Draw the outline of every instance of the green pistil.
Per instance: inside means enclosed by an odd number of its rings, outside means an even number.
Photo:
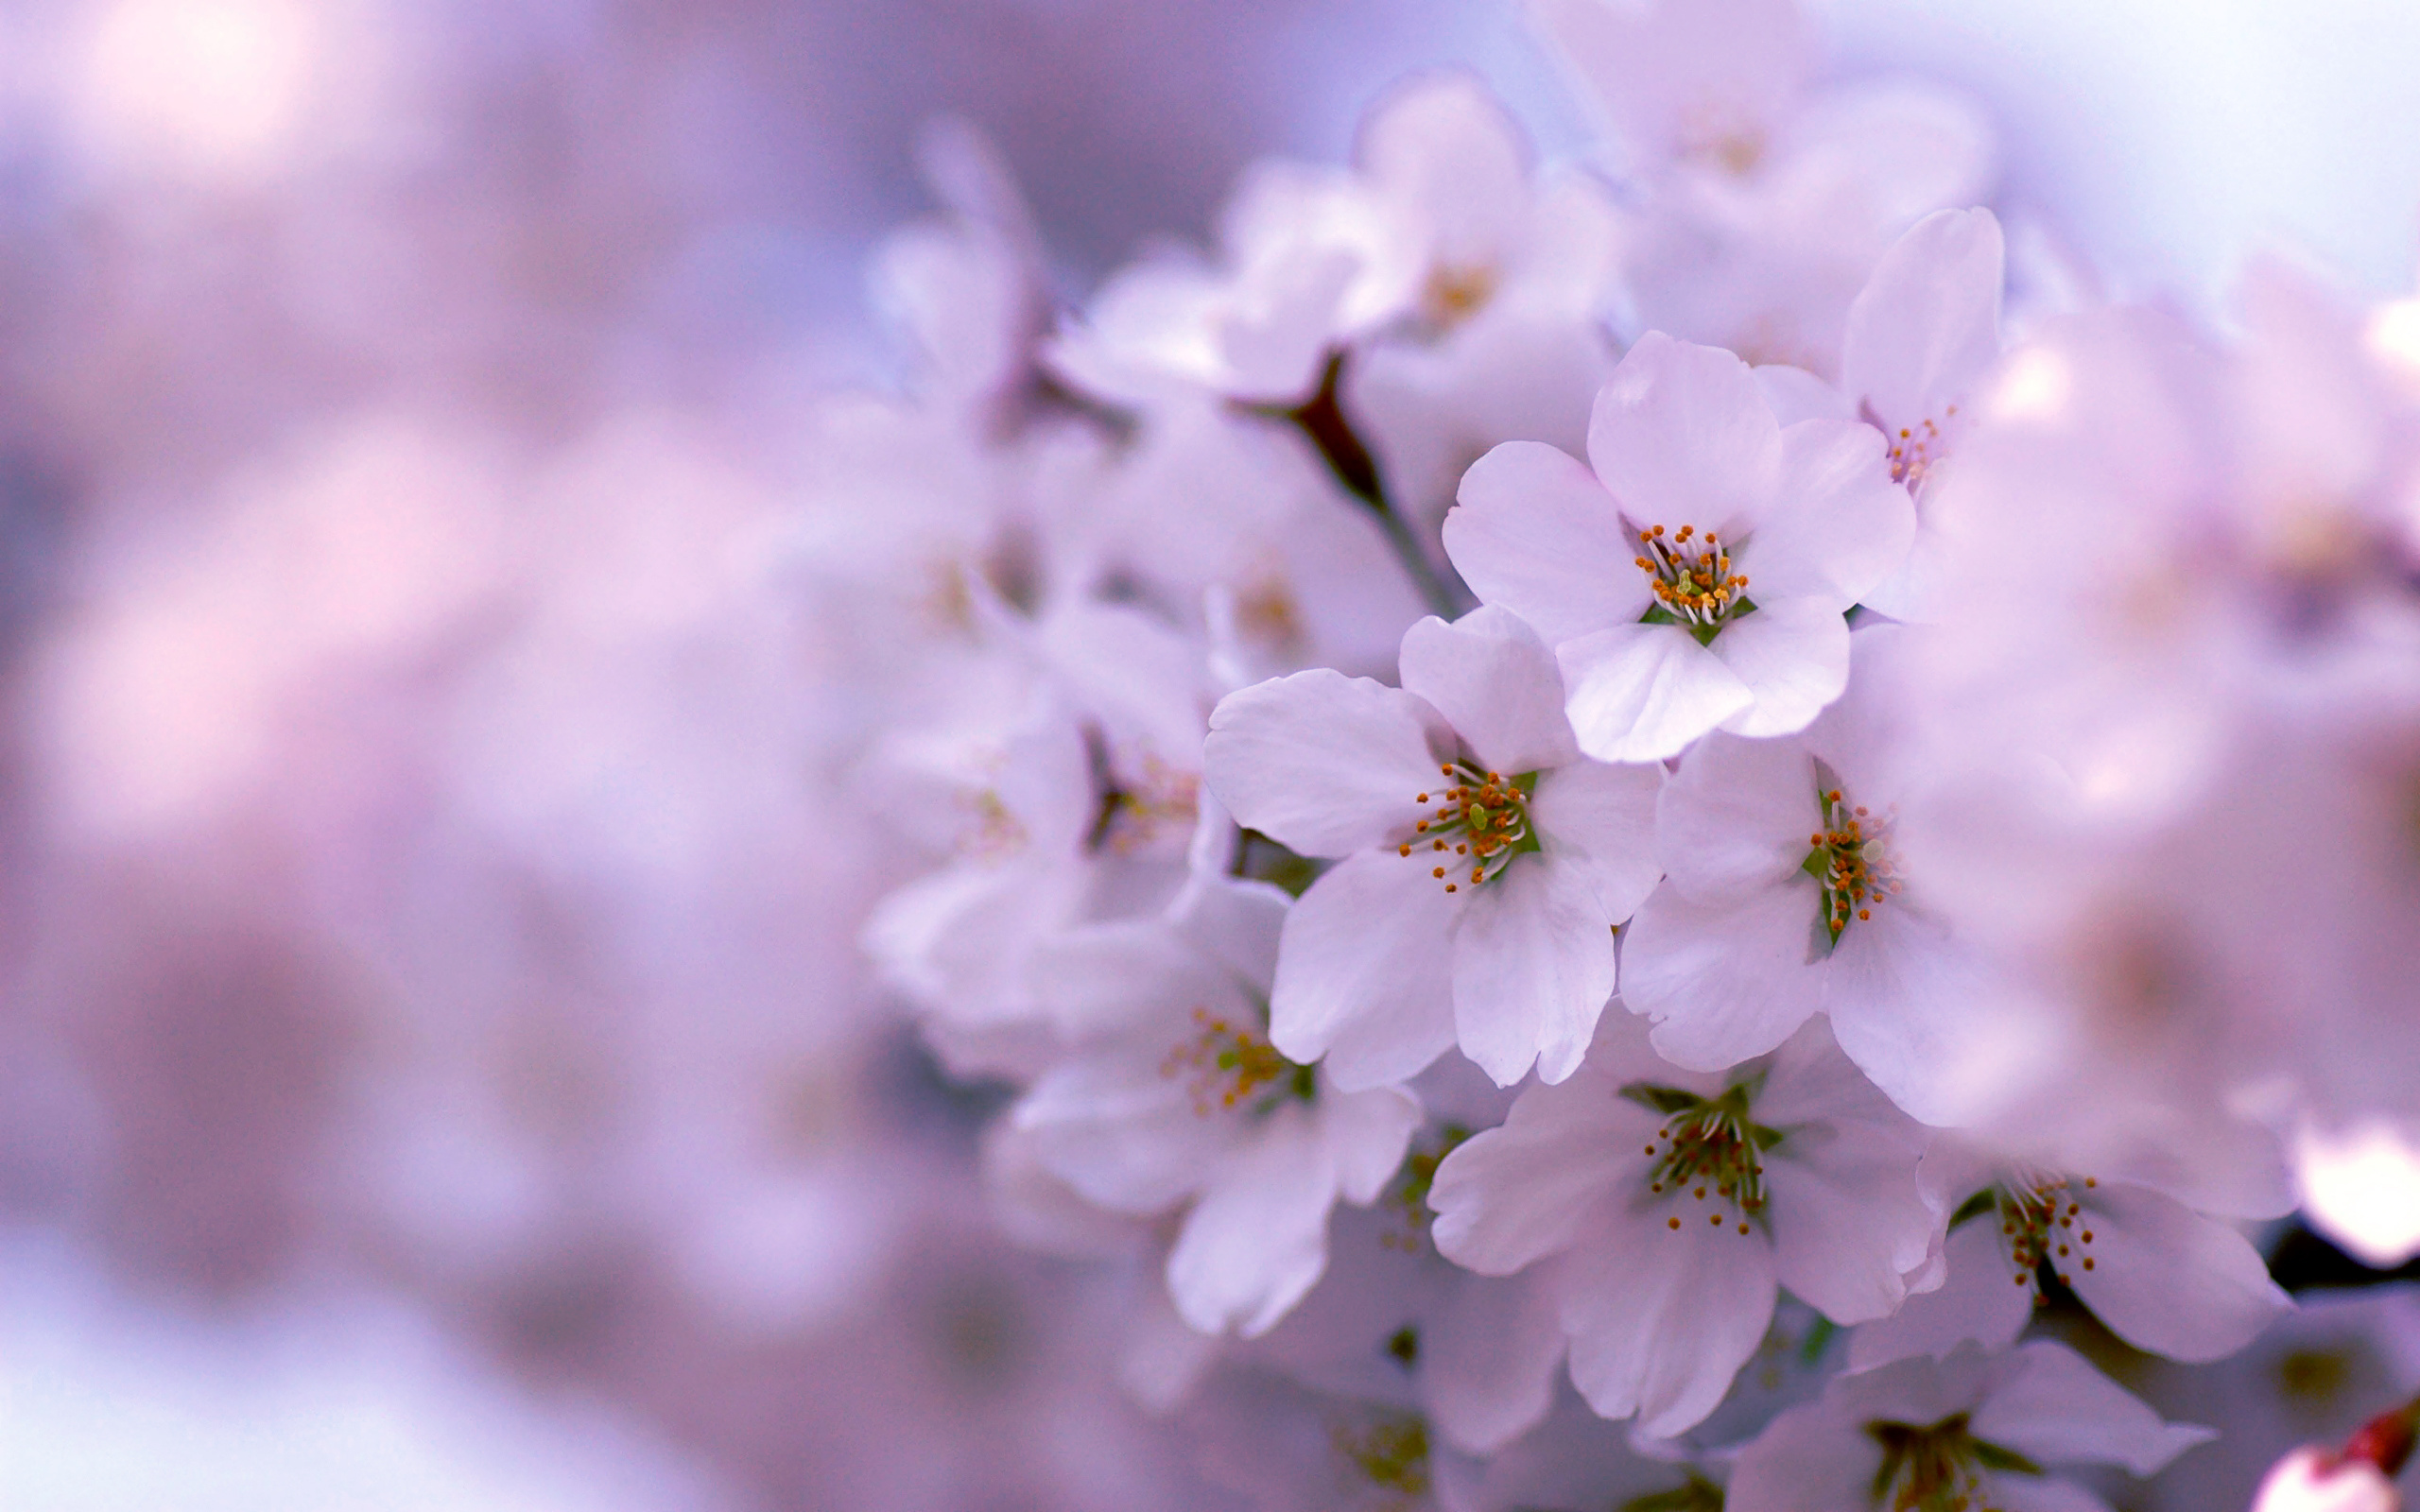
[[[1871,1503],[1889,1512],[1995,1512],[1984,1500],[1980,1471],[2040,1476],[2042,1468],[2018,1452],[1973,1436],[1968,1415],[1962,1412],[1925,1427],[1895,1421],[1870,1421],[1865,1431],[1882,1448],[1883,1457],[1872,1486]]]
[[[1451,893],[1493,880],[1518,855],[1540,850],[1540,843],[1529,821],[1527,807],[1539,775],[1534,771],[1507,778],[1496,772],[1482,772],[1466,761],[1440,765],[1445,785],[1434,793],[1421,792],[1415,800],[1424,807],[1435,804],[1428,816],[1418,821],[1414,838],[1398,846],[1400,856],[1430,862],[1432,875]]]
[[[1711,1196],[1732,1208],[1732,1221],[1743,1236],[1753,1232],[1749,1218],[1762,1211],[1766,1202],[1761,1154],[1783,1141],[1784,1132],[1754,1123],[1749,1115],[1755,1086],[1737,1083],[1711,1100],[1679,1089],[1633,1082],[1620,1090],[1624,1097],[1668,1118],[1644,1152],[1651,1161],[1650,1187],[1651,1194],[1677,1195],[1685,1191],[1702,1202]],[[1707,1213],[1709,1226],[1720,1227],[1726,1221],[1721,1211]],[[1684,1226],[1682,1217],[1668,1216],[1667,1225],[1677,1231]]]

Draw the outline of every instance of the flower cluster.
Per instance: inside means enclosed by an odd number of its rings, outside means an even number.
[[[925,864],[873,908],[864,945],[950,1072],[1009,1088],[983,1146],[994,1198],[1016,1232],[1118,1275],[1126,1377],[1260,1504],[1960,1509],[2096,1506],[2097,1465],[2149,1476],[2199,1441],[2085,1361],[2232,1357],[2292,1308],[2248,1235],[2291,1211],[2373,1264],[2420,1253],[2420,304],[2360,312],[2283,266],[2249,275],[2240,333],[2219,337],[2161,311],[2013,296],[1986,127],[1961,99],[1914,85],[1822,87],[1801,19],[1781,0],[1555,0],[1535,9],[1621,153],[1621,170],[1541,167],[1502,105],[1459,73],[1414,77],[1374,108],[1350,168],[1264,164],[1236,192],[1210,254],[1156,253],[1057,310],[1011,193],[993,180],[888,266],[925,362],[913,392],[830,411],[829,548],[801,553],[872,628],[852,669],[878,720],[837,807]]]

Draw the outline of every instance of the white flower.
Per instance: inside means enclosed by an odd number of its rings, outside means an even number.
[[[1841,1049],[1905,1110],[1938,1124],[1956,1107],[1941,1075],[1977,967],[1906,873],[1893,849],[1894,809],[1907,778],[1898,744],[1896,660],[1911,631],[1881,624],[1854,634],[1850,690],[1802,735],[1756,741],[1714,732],[1691,748],[1659,799],[1657,856],[1668,876],[1625,930],[1622,948],[1625,1005],[1653,1021],[1656,1049],[1681,1065],[1712,1071],[1772,1049],[1819,1008],[1828,1013]]]
[[[1272,997],[1271,1035],[1279,1050],[1303,1062],[1322,1058],[1340,1086],[1363,1088],[1411,1075],[1455,1043],[1502,1086],[1517,1081],[1535,1062],[1543,1080],[1561,1081],[1578,1062],[1616,981],[1612,931],[1654,884],[1645,847],[1660,771],[1591,763],[1573,745],[1552,661],[1532,629],[1503,610],[1482,609],[1451,625],[1430,617],[1414,626],[1402,643],[1403,690],[1318,669],[1231,694],[1214,712],[1204,755],[1206,781],[1238,820],[1305,855],[1344,858],[1311,887],[1287,919]]]
[[[2097,1512],[2104,1503],[2055,1472],[2063,1465],[2114,1465],[2149,1476],[2187,1449],[2216,1435],[2206,1428],[2168,1423],[2063,1345],[2041,1340],[1996,1356],[1966,1346],[1945,1361],[1916,1359],[1835,1379],[1818,1401],[1785,1412],[1738,1455],[1724,1504],[1726,1512],[1835,1512],[1876,1505],[1909,1512],[2002,1509],[2012,1512]]]
[[[1927,1153],[1921,1175],[1929,1196],[1951,1219],[1942,1251],[1947,1273],[1940,1288],[1911,1297],[1894,1316],[1862,1327],[1852,1341],[1851,1363],[1857,1369],[1919,1351],[1940,1357],[1966,1339],[1996,1349],[2014,1341],[2041,1301],[2044,1272],[2069,1290],[2116,1334],[2139,1349],[2199,1363],[2232,1355],[2292,1308],[2257,1253],[2237,1229],[2192,1209],[2152,1183],[1993,1160],[1947,1136]]]
[[[1848,311],[1840,387],[1858,415],[1884,432],[1893,476],[1906,485],[1918,503],[1918,530],[1902,570],[1862,595],[1867,607],[1903,620],[1923,617],[1927,593],[1939,573],[1945,543],[1928,523],[1927,500],[1938,469],[1947,462],[1974,418],[1975,403],[2000,352],[1999,321],[2006,253],[1998,222],[1988,210],[1941,210],[1918,222],[1885,254]]]
[[[1638,1020],[1609,1014],[1583,1066],[1565,1083],[1524,1091],[1505,1125],[1475,1136],[1443,1162],[1431,1192],[1434,1241],[1445,1255],[1486,1275],[1507,1275],[1542,1263],[1560,1300],[1573,1383],[1602,1416],[1638,1416],[1641,1434],[1669,1438],[1707,1418],[1765,1336],[1781,1285],[1840,1323],[1887,1315],[1905,1297],[1904,1276],[1923,1263],[1938,1219],[1915,1183],[1924,1133],[1858,1075],[1819,1023],[1809,1023],[1774,1054],[1718,1075],[1681,1070],[1653,1055]]]
[[[1040,988],[1076,1050],[1036,1080],[1009,1116],[1042,1166],[1103,1209],[1137,1214],[1186,1210],[1166,1269],[1170,1292],[1184,1321],[1202,1332],[1265,1332],[1316,1283],[1325,1264],[1328,1214],[1337,1202],[1372,1203],[1399,1166],[1420,1114],[1416,1101],[1396,1088],[1342,1092],[1313,1068],[1288,1060],[1267,1040],[1262,995],[1288,899],[1267,885],[1198,879],[1171,919],[1096,925],[1058,936],[1034,962]]]
[[[1760,737],[1800,730],[1844,688],[1850,656],[1844,611],[1900,562],[1914,529],[1911,502],[1891,480],[1879,433],[1852,421],[1814,419],[1781,427],[1746,365],[1727,352],[1649,335],[1631,350],[1598,400],[1589,433],[1590,468],[1542,443],[1506,442],[1471,468],[1443,528],[1448,556],[1483,601],[1521,614],[1555,649],[1580,748],[1602,761],[1662,761],[1710,730]]]

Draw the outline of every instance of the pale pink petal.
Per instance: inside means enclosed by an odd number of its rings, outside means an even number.
[[[1626,920],[1654,887],[1660,876],[1654,844],[1658,796],[1666,778],[1655,764],[1614,765],[1584,761],[1541,775],[1529,804],[1530,818],[1547,856],[1577,868],[1587,878],[1609,921]]]
[[[1979,964],[1952,939],[1945,926],[1932,917],[1893,902],[1873,908],[1871,919],[1851,919],[1832,952],[1822,1000],[1841,1050],[1900,1108],[1924,1123],[1946,1126],[1971,1111],[1954,1098],[1945,1068],[1966,1064],[1971,1039],[1961,1031],[1982,985]]]
[[[1806,728],[1846,686],[1850,662],[1850,633],[1840,609],[1821,600],[1789,600],[1761,608],[1726,625],[1712,645],[1712,653],[1752,696],[1754,702],[1722,721],[1721,729],[1741,736],[1765,737],[1793,733]]]
[[[1473,1453],[1490,1454],[1543,1420],[1553,1402],[1556,1368],[1564,1356],[1564,1343],[1556,1308],[1547,1288],[1532,1281],[1470,1277],[1458,1285],[1451,1305],[1431,1314],[1421,1339],[1423,1394],[1431,1418],[1450,1444]]]
[[[1781,478],[1772,504],[1744,538],[1735,534],[1734,566],[1749,577],[1748,596],[1762,605],[1777,598],[1822,598],[1843,610],[1902,565],[1914,536],[1916,517],[1908,490],[1891,479],[1883,437],[1869,424],[1811,419],[1780,431]]]
[[[1489,1276],[1505,1276],[1570,1246],[1610,1193],[1635,1174],[1635,1161],[1620,1155],[1653,1134],[1656,1115],[1618,1097],[1616,1084],[1586,1074],[1556,1087],[1525,1090],[1503,1125],[1478,1134],[1449,1154],[1438,1168],[1428,1201],[1437,1214],[1430,1233],[1441,1253],[1464,1267]]]
[[[1674,888],[1699,902],[1712,904],[1788,882],[1800,873],[1823,817],[1813,763],[1802,742],[1790,739],[1751,740],[1718,732],[1708,734],[1687,752],[1659,799],[1656,816],[1657,854]]]
[[[1185,1323],[1203,1332],[1237,1332],[1248,1337],[1264,1332],[1285,1315],[1317,1281],[1325,1267],[1327,1219],[1335,1195],[1335,1176],[1307,1108],[1290,1105],[1275,1110],[1245,1147],[1216,1170],[1203,1194],[1187,1215],[1167,1261],[1167,1275],[1172,1296]]]
[[[1734,535],[1739,523],[1759,517],[1784,482],[1784,439],[1747,364],[1727,351],[1680,341],[1651,331],[1634,345],[1598,397],[1590,426],[1588,457],[1597,475],[1633,523],[1642,527],[1659,524]]]
[[[1967,399],[1973,387],[1998,356],[2005,248],[2000,227],[1990,210],[1940,210],[1919,221],[1879,261],[1849,311],[1842,354],[1842,388],[1867,403],[1880,420],[1894,427],[1943,417],[1943,406]]]
[[[1562,677],[1553,655],[1532,628],[1508,610],[1485,605],[1451,624],[1431,616],[1412,626],[1403,639],[1400,661],[1402,688],[1426,700],[1450,724],[1485,769],[1512,776],[1566,765],[1579,755],[1564,712]]]
[[[1722,1400],[1740,1366],[1754,1355],[1771,1322],[1777,1290],[1772,1249],[1760,1234],[1739,1235],[1733,1226],[1685,1221],[1696,1214],[1686,1212],[1678,1230],[1633,1213],[1599,1227],[1564,1259],[1557,1276],[1573,1383],[1599,1415],[1616,1418],[1637,1413],[1639,1433],[1668,1438],[1702,1422]]]
[[[1995,1211],[1971,1218],[1950,1232],[1945,1244],[1946,1278],[1939,1289],[1909,1296],[1894,1314],[1860,1326],[1851,1337],[1848,1366],[1851,1370],[1865,1370],[1894,1360],[1921,1354],[1939,1358],[1970,1339],[1994,1351],[2013,1343],[2032,1316],[2035,1292],[2009,1259]]]
[[[1389,94],[1367,116],[1356,146],[1355,160],[1392,204],[1409,213],[1413,232],[1427,237],[1430,260],[1451,266],[1496,267],[1511,254],[1525,229],[1530,201],[1528,144],[1501,103],[1477,76],[1456,72],[1417,76]]]
[[[1615,956],[1612,925],[1584,874],[1543,855],[1518,858],[1495,879],[1479,885],[1462,914],[1453,947],[1453,992],[1458,1040],[1462,1051],[1501,1087],[1518,1082],[1536,1062],[1542,1082],[1561,1082],[1576,1068],[1593,1035],[1597,1020],[1615,986]]]
[[[2115,1333],[2138,1349],[2187,1362],[2207,1362],[2233,1354],[2292,1306],[2250,1244],[2234,1228],[2192,1211],[2173,1199],[2145,1188],[2109,1181],[2086,1193],[2074,1232],[2073,1254],[2053,1263],[2078,1295]],[[2088,1246],[2079,1237],[2087,1225],[2094,1234]],[[2095,1262],[2088,1271],[2081,1262],[2088,1254]]]
[[[1455,568],[1482,601],[1512,610],[1552,644],[1638,620],[1652,600],[1647,577],[1635,565],[1637,552],[1618,516],[1614,499],[1584,465],[1549,445],[1512,440],[1493,448],[1462,476],[1458,500],[1443,524],[1443,541]]]
[[[1347,1201],[1365,1206],[1374,1201],[1400,1169],[1410,1141],[1424,1115],[1418,1100],[1400,1089],[1386,1086],[1351,1093],[1329,1086],[1321,1090],[1318,1114],[1323,1138],[1335,1166],[1340,1194]]]
[[[1566,712],[1582,751],[1598,760],[1617,763],[1659,762],[1679,753],[1692,739],[1754,707],[1756,695],[1729,666],[1679,626],[1631,623],[1611,627],[1557,646],[1557,657],[1567,691]]]
[[[1809,958],[1818,925],[1818,898],[1811,882],[1803,887],[1770,886],[1722,904],[1698,904],[1668,885],[1650,896],[1624,931],[1619,967],[1623,1004],[1652,1021],[1654,1049],[1676,1064],[1695,1070],[1716,1071],[1774,1049],[1804,1024],[1821,1004],[1821,960]]]
[[[1010,1120],[1028,1140],[1033,1157],[1053,1175],[1095,1204],[1122,1213],[1150,1214],[1166,1210],[1198,1188],[1206,1170],[1224,1154],[1234,1135],[1234,1122],[1219,1111],[1197,1112],[1193,1093],[1183,1080],[1159,1074],[1166,1052],[1138,1046],[1120,1054],[1085,1056],[1067,1060],[1044,1074],[1015,1106]]]
[[[2007,1372],[1972,1415],[1974,1435],[2048,1464],[2085,1462],[2121,1465],[2138,1475],[2151,1475],[2187,1449],[2217,1436],[2211,1430],[2188,1424],[2167,1424],[2153,1410],[2098,1371],[2066,1345],[2038,1340],[2016,1349]]]
[[[1827,1395],[1824,1400],[1807,1403],[1781,1413],[1738,1455],[1723,1503],[1728,1512],[1858,1512],[1872,1500],[1874,1480],[1882,1464],[1882,1452],[1876,1440],[1843,1418]]]
[[[1270,1040],[1283,1055],[1305,1064],[1328,1055],[1327,1072],[1344,1090],[1355,1091],[1403,1079],[1423,1068],[1454,1043],[1450,937],[1459,899],[1445,894],[1419,859],[1405,860],[1391,850],[1357,853],[1322,875],[1292,908],[1284,926],[1271,997]]]
[[[1392,840],[1415,821],[1417,795],[1436,781],[1439,764],[1431,748],[1431,713],[1415,696],[1365,679],[1349,679],[1323,667],[1268,681],[1230,694],[1213,711],[1203,756],[1205,781],[1241,825],[1260,832],[1305,855],[1341,856]]]

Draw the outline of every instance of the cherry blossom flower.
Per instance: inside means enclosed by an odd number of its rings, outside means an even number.
[[[1329,1211],[1339,1200],[1369,1205],[1399,1166],[1421,1112],[1415,1100],[1396,1088],[1340,1091],[1313,1067],[1289,1060],[1269,1042],[1261,1005],[1288,898],[1268,885],[1201,879],[1169,919],[1094,925],[1061,936],[1035,963],[1046,1000],[1076,1049],[1035,1080],[1010,1116],[1041,1164],[1088,1199],[1111,1211],[1148,1215],[1183,1207],[1185,1214],[1166,1265],[1169,1290],[1184,1321],[1203,1332],[1264,1333],[1312,1288],[1325,1265]]]
[[[1883,257],[1848,311],[1840,387],[1857,414],[1884,433],[1893,474],[1916,499],[1919,526],[1903,569],[1862,595],[1866,607],[1902,620],[1924,617],[1927,587],[1940,574],[1944,548],[1938,530],[1927,527],[1928,491],[1973,421],[1974,406],[2002,349],[1999,323],[2006,250],[1998,222],[1988,210],[1939,211],[1918,222]]]
[[[1960,1015],[1979,968],[1896,856],[1893,834],[1898,798],[1910,781],[1897,706],[1907,629],[1876,624],[1853,635],[1851,687],[1801,735],[1757,741],[1714,732],[1691,748],[1659,799],[1657,855],[1668,874],[1624,932],[1624,1003],[1654,1022],[1657,1050],[1679,1064],[1711,1071],[1772,1050],[1818,1009],[1827,1012],[1841,1048],[1903,1108],[1932,1123],[1947,1122],[1957,1106],[1945,1077]]]
[[[1634,347],[1599,397],[1589,431],[1589,467],[1542,443],[1506,442],[1472,467],[1443,530],[1448,555],[1483,601],[1519,613],[1555,648],[1582,751],[1607,762],[1665,760],[1711,729],[1761,737],[1800,730],[1846,686],[1849,644],[1843,612],[1901,561],[1914,528],[1910,501],[1891,480],[1879,433],[1855,422],[1814,419],[1781,427],[1746,365],[1729,353],[1650,335]]]
[[[1519,1080],[1533,1064],[1549,1083],[1569,1076],[1615,985],[1613,931],[1654,884],[1645,844],[1660,771],[1589,762],[1573,744],[1552,660],[1533,630],[1504,610],[1482,609],[1451,625],[1430,617],[1404,637],[1402,690],[1316,669],[1231,694],[1214,712],[1203,758],[1208,784],[1241,823],[1309,856],[1340,858],[1305,895],[1286,921],[1271,1002],[1271,1040],[1289,1057],[1323,1062],[1340,1087],[1363,1088],[1411,1075],[1456,1043],[1501,1086]]]
[[[1946,1279],[1939,1288],[1910,1297],[1894,1316],[1861,1327],[1852,1341],[1851,1366],[1860,1368],[1914,1352],[1942,1356],[1966,1339],[1995,1349],[2013,1342],[2046,1297],[2045,1277],[2054,1278],[2120,1338],[2140,1349],[2185,1361],[2211,1361],[2234,1354],[2292,1306],[2253,1247],[2235,1228],[2194,1210],[2152,1183],[1989,1160],[1969,1144],[1945,1136],[1927,1153],[1920,1175],[1936,1206],[1951,1215],[1943,1251]]]
[[[1439,1250],[1484,1275],[1509,1275],[1540,1264],[1560,1303],[1573,1383],[1601,1416],[1637,1418],[1641,1434],[1669,1438],[1707,1418],[1764,1337],[1782,1285],[1839,1323],[1885,1316],[1906,1297],[1905,1277],[1922,1264],[1938,1218],[1915,1184],[1925,1134],[1858,1074],[1820,1023],[1808,1023],[1777,1051],[1720,1075],[1685,1071],[1656,1057],[1638,1020],[1609,1014],[1585,1062],[1567,1082],[1524,1091],[1505,1125],[1475,1136],[1443,1161],[1431,1193]]]
[[[2040,1340],[1994,1356],[1967,1345],[1943,1361],[1914,1359],[1835,1379],[1818,1401],[1784,1413],[1737,1456],[1724,1503],[1727,1512],[1830,1512],[1870,1504],[1923,1512],[1937,1508],[2007,1508],[2011,1512],[2090,1512],[2105,1503],[2056,1471],[2063,1466],[2115,1465],[2146,1476],[2214,1434],[2206,1428],[2168,1423],[2064,1345]]]

